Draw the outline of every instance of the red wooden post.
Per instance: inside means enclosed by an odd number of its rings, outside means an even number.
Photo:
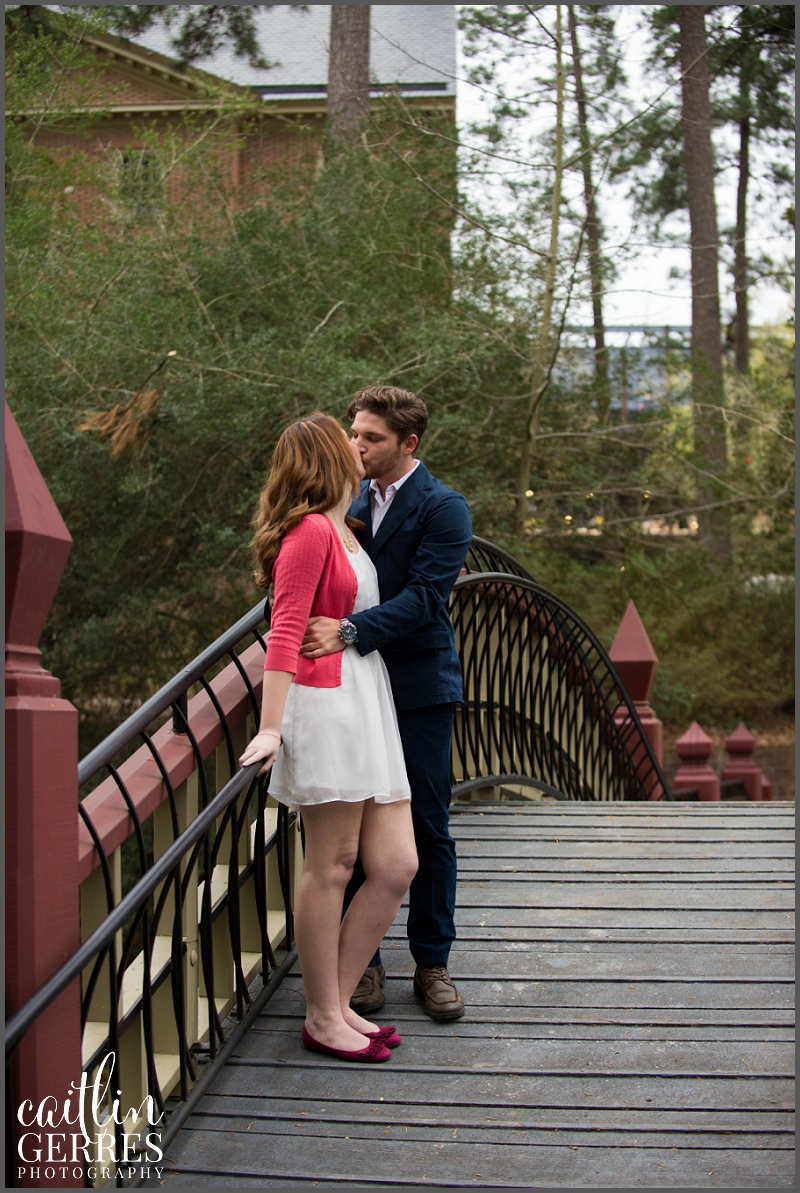
[[[673,791],[697,787],[700,801],[721,801],[720,780],[708,762],[713,749],[713,741],[702,729],[697,722],[693,723],[684,735],[676,741],[676,749],[681,765],[673,782]]]
[[[609,656],[635,707],[659,764],[663,764],[663,725],[648,703],[659,661],[634,602],[630,600],[610,650]],[[645,751],[641,748],[633,755],[641,775],[646,776],[650,765]],[[622,728],[629,719],[625,706],[620,703],[615,712],[615,722]],[[657,783],[650,795],[650,800],[660,799],[664,793],[661,785]]]
[[[41,667],[38,642],[71,548],[72,539],[7,404],[5,426],[6,569],[6,985],[8,1014],[15,1013],[79,946],[77,739],[78,719],[75,706],[60,698],[60,681]],[[78,978],[35,1023],[20,1044],[13,1063],[13,1115],[27,1098],[35,1113],[44,1098],[55,1099],[59,1108],[53,1118],[58,1121],[72,1082],[81,1080],[80,988]],[[26,1131],[42,1132],[42,1141],[27,1139],[31,1157],[41,1147],[41,1159],[32,1166],[13,1156],[15,1183],[27,1187],[83,1187],[82,1177],[75,1178],[76,1165],[68,1163],[69,1126],[53,1127],[51,1133],[65,1132],[66,1141],[55,1140],[55,1162],[47,1163],[48,1127],[17,1127],[17,1138]],[[56,1173],[47,1180],[45,1171]]]
[[[722,780],[741,780],[744,784],[751,800],[757,802],[771,798],[771,786],[755,763],[752,756],[757,745],[755,737],[749,732],[742,721],[739,726],[726,740],[725,746],[729,756],[729,760],[722,772]]]

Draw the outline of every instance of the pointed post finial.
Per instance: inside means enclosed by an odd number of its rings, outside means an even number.
[[[663,764],[663,724],[648,703],[659,661],[635,604],[631,598],[609,652],[609,656],[626,691],[633,702],[643,727],[659,763]],[[620,702],[613,718],[621,729],[630,719],[626,705]],[[645,749],[639,746],[639,757],[635,759],[643,776],[649,771],[650,765]],[[651,800],[660,798],[664,795],[659,785],[650,795]]]
[[[756,739],[742,721],[726,740],[725,744],[729,759],[722,773],[722,780],[740,780],[744,785],[751,800],[757,802],[767,799],[771,790],[762,772],[755,763],[753,757],[757,744]]]
[[[710,736],[703,731],[699,724],[695,721],[676,743],[676,749],[681,765],[675,777],[672,788],[674,792],[697,787],[699,800],[718,802],[721,798],[720,780],[709,763],[713,747],[713,742]]]

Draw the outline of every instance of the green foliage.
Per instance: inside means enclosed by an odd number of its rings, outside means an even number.
[[[266,68],[270,65],[262,51],[254,19],[255,10],[259,8],[270,10],[275,5],[228,5],[216,6],[187,4],[183,5],[92,5],[60,6],[63,10],[78,9],[83,16],[102,20],[110,29],[124,37],[135,37],[161,25],[172,31],[176,29],[170,40],[172,49],[181,64],[189,64],[210,56],[229,43],[235,55],[246,58],[251,67]],[[292,5],[294,9],[304,10],[307,6]]]
[[[9,291],[7,313],[9,401],[76,542],[43,642],[46,660],[81,709],[88,743],[259,598],[249,578],[250,516],[276,439],[288,421],[317,407],[342,416],[353,390],[372,380],[415,387],[430,402],[434,420],[427,457],[433,467],[479,494],[485,461],[477,433],[458,439],[467,407],[479,419],[483,403],[472,401],[476,372],[495,346],[481,329],[482,312],[452,307],[451,213],[438,195],[453,186],[453,167],[432,137],[412,146],[393,128],[391,154],[376,130],[377,151],[362,146],[332,160],[316,179],[310,164],[265,180],[270,200],[234,216],[220,162],[208,137],[199,137],[190,153],[183,142],[144,127],[138,131],[169,174],[180,160],[181,200],[155,214],[132,216],[106,162],[98,162],[95,184],[109,199],[95,219],[85,219],[38,180],[36,201],[48,219],[25,216],[11,224],[7,248]],[[126,431],[120,451],[98,431],[98,414]],[[194,198],[204,198],[206,217],[201,221]],[[219,136],[233,135],[220,116]]]
[[[713,120],[716,128],[749,118],[752,136],[767,146],[793,147],[794,117],[793,87],[794,69],[794,7],[789,5],[705,5],[708,38],[708,59]],[[620,171],[633,171],[632,188],[641,213],[657,227],[670,215],[687,208],[680,108],[671,95],[644,114],[633,127],[632,142],[620,162]],[[654,6],[644,14],[653,39],[653,49],[647,63],[650,73],[677,81],[680,77],[676,5]],[[771,167],[762,182],[771,184],[780,194],[792,191],[793,175],[784,176],[785,169]],[[726,153],[718,146],[720,164],[726,164]]]
[[[685,540],[650,548],[630,540],[620,555],[623,564],[587,557],[588,552],[563,543],[541,542],[526,556],[535,575],[569,602],[609,648],[630,599],[634,599],[660,661],[651,702],[661,719],[672,729],[684,729],[692,719],[732,730],[741,718],[754,727],[768,727],[793,710],[794,586],[790,578],[741,579],[747,568],[725,576],[696,542]],[[760,561],[750,561],[751,577]]]
[[[694,486],[690,412],[677,388],[672,399],[599,435],[540,436],[535,497],[535,533],[524,556],[537,579],[568,600],[609,646],[630,598],[634,599],[662,663],[651,702],[663,720],[678,729],[693,718],[733,728],[740,718],[762,727],[792,707],[794,642],[793,339],[790,327],[754,339],[751,376],[732,375],[727,378],[730,470],[733,516],[734,566],[724,570],[694,541],[688,514],[671,515]],[[606,514],[602,536],[591,533],[597,513]],[[565,426],[576,428],[575,414],[563,414]],[[641,533],[649,526],[668,533]]]
[[[696,483],[691,432],[677,371],[672,398],[654,411],[600,422],[590,380],[565,351],[553,375],[538,438],[529,538],[512,541],[511,505],[537,325],[538,265],[498,219],[476,213],[450,245],[458,209],[453,126],[445,116],[422,119],[391,99],[356,146],[328,155],[321,169],[313,133],[297,128],[297,155],[251,186],[260,197],[245,206],[230,193],[226,151],[248,129],[248,112],[219,90],[215,120],[188,115],[179,133],[137,128],[140,152],[158,167],[159,188],[140,204],[112,157],[48,157],[31,133],[68,119],[56,103],[37,121],[11,122],[7,145],[7,399],[76,542],[42,641],[45,660],[81,711],[84,750],[261,596],[250,580],[250,518],[275,442],[289,420],[318,407],[342,417],[353,391],[374,381],[416,390],[431,407],[431,424],[420,453],[434,473],[469,497],[477,531],[527,555],[532,569],[610,641],[628,598],[634,596],[664,664],[654,703],[668,717],[732,717],[780,707],[790,694],[788,592],[749,578],[791,572],[791,342],[775,337],[754,350],[752,375],[731,387],[730,437],[737,516],[737,560],[730,576],[721,576],[689,537],[642,535],[641,518],[666,518],[685,530]],[[48,70],[90,69],[61,30],[29,37],[11,72],[20,111],[29,109]],[[84,216],[76,200],[86,186],[103,199]],[[529,205],[530,229],[536,229],[538,199]]]

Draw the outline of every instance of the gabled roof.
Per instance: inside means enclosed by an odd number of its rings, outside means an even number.
[[[221,86],[230,93],[244,98],[251,94],[250,90],[201,69],[183,66],[174,58],[132,41],[109,34],[88,36],[86,42],[94,48],[99,60],[117,68],[117,92],[104,107],[110,113],[122,113],[149,112],[194,109],[206,110],[213,105]],[[125,81],[132,83],[132,87],[125,89]]]
[[[259,6],[254,17],[263,53],[272,66],[268,69],[252,67],[228,45],[202,61],[206,69],[221,78],[256,91],[265,100],[279,103],[283,111],[287,105],[323,108],[327,91],[330,5],[312,4],[305,13],[287,5]],[[371,5],[370,71],[374,80],[373,95],[396,87],[404,97],[418,100],[432,98],[450,108],[455,102],[456,16],[454,5]],[[136,42],[165,56],[170,53],[171,32],[159,26],[138,37]]]
[[[71,113],[99,109],[110,115],[195,110],[208,110],[218,104],[221,89],[238,98],[253,98],[252,89],[235,84],[200,69],[182,66],[176,60],[149,48],[110,34],[87,35],[83,42],[94,51],[99,64],[108,68],[104,77],[98,77],[96,94],[90,96],[82,95],[77,102],[68,102]]]
[[[113,84],[101,98],[69,107],[73,112],[100,107],[110,115],[213,109],[221,87],[241,99],[251,99],[266,112],[323,114],[326,107],[330,5],[310,5],[305,13],[287,5],[259,6],[254,16],[264,55],[272,65],[268,69],[252,67],[228,45],[203,60],[204,68],[182,66],[172,52],[170,30],[158,26],[132,40],[106,33],[89,36],[86,41],[114,71]],[[455,108],[455,5],[372,5],[371,12],[370,67],[374,97],[391,88],[416,105]]]

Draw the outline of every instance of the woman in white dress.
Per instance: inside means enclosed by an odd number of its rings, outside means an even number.
[[[377,651],[363,657],[347,642],[346,617],[380,602],[375,568],[347,525],[347,511],[364,473],[360,458],[335,418],[316,412],[288,426],[279,440],[255,517],[256,582],[263,587],[273,586],[272,617],[265,662],[260,730],[239,760],[245,766],[262,761],[261,774],[273,766],[269,792],[276,800],[300,809],[305,832],[305,865],[296,901],[294,927],[307,1001],[303,1041],[306,1047],[352,1061],[384,1061],[401,1040],[391,1025],[380,1028],[349,1009],[349,1000],[369,961],[394,918],[417,868],[407,777],[387,672]],[[315,659],[304,658],[299,652],[309,617],[319,615],[343,619],[342,652]],[[343,896],[358,854],[368,877],[342,919]]]

